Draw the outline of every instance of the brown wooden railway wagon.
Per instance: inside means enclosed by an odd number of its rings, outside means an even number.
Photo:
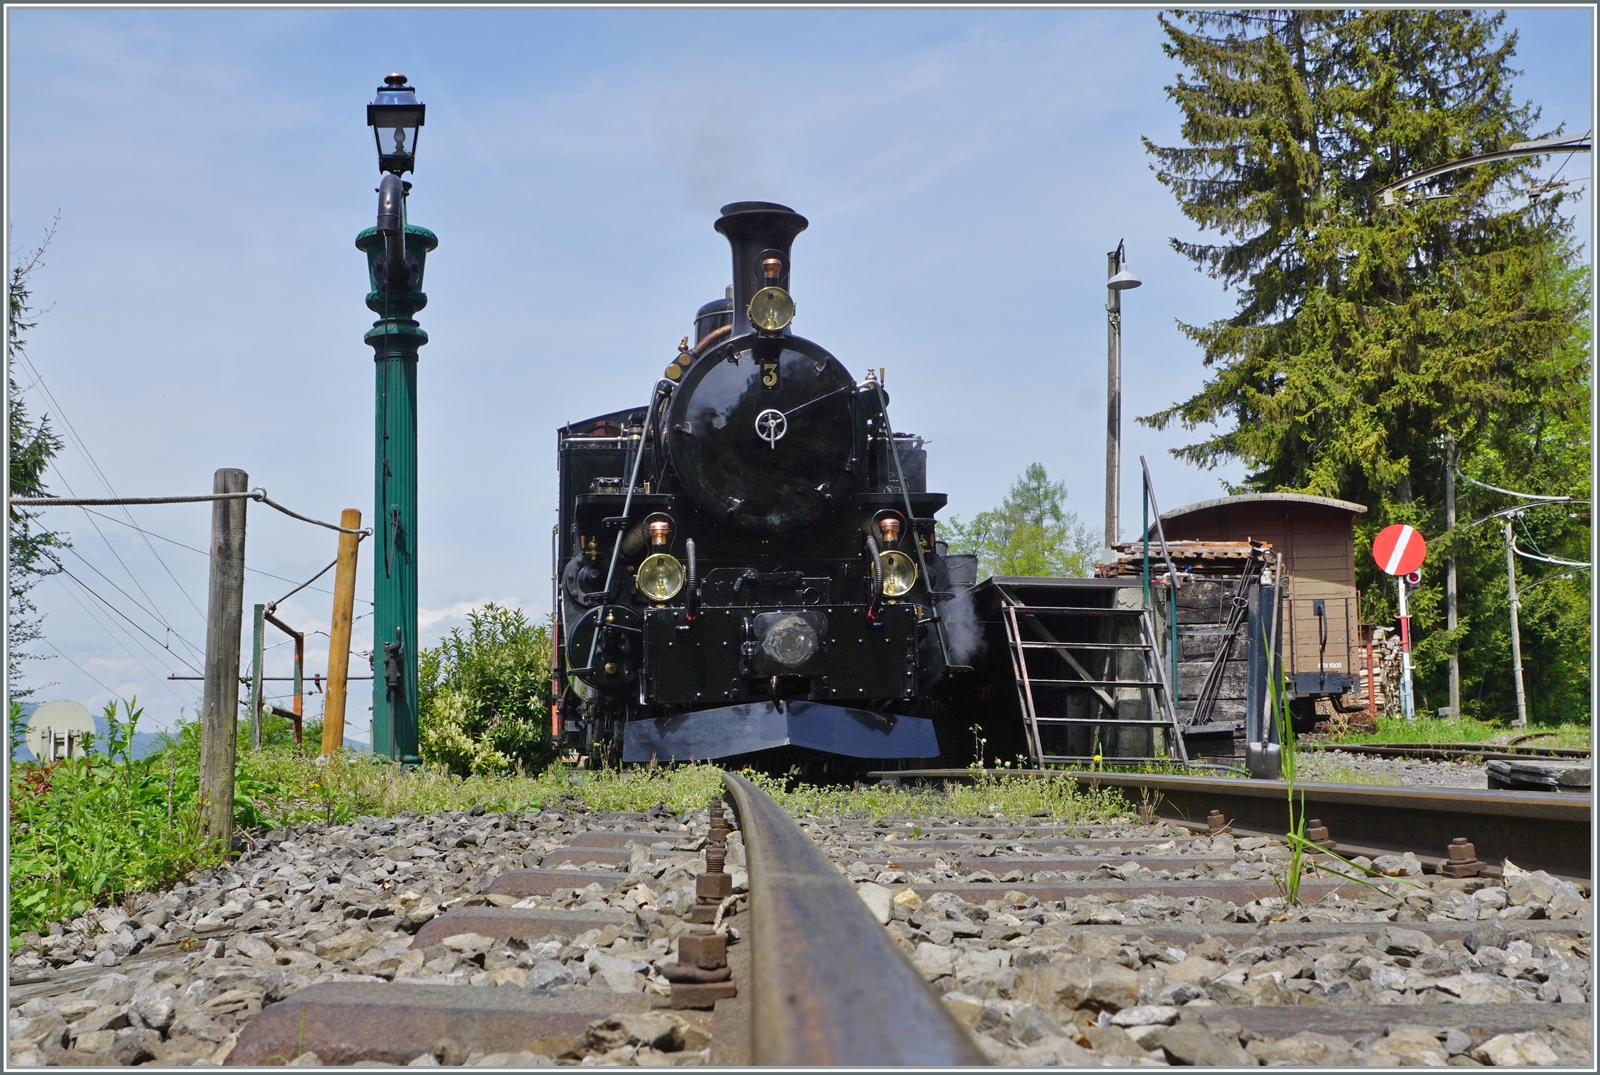
[[[1161,514],[1161,525],[1168,541],[1257,541],[1271,544],[1282,572],[1276,588],[1280,602],[1282,663],[1297,725],[1314,719],[1315,703],[1320,698],[1343,707],[1342,695],[1350,694],[1349,707],[1354,707],[1362,661],[1359,599],[1356,586],[1353,531],[1353,517],[1366,512],[1365,506],[1336,499],[1291,493],[1264,493],[1225,497],[1192,504]]]

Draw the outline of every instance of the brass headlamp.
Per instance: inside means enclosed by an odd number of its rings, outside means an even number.
[[[777,257],[766,257],[760,263],[762,274],[767,283],[751,297],[747,311],[752,324],[762,332],[772,334],[780,332],[791,323],[795,313],[795,305],[790,295],[778,283],[783,267],[783,261]]]

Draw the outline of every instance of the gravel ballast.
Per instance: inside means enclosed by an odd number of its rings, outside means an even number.
[[[1589,1065],[1592,915],[1587,886],[1540,873],[1460,880],[1425,874],[1411,855],[1358,860],[1386,874],[1398,900],[1351,883],[1331,892],[1308,876],[1305,902],[1291,907],[1276,893],[1288,856],[1279,841],[1201,836],[1171,824],[1062,827],[1046,818],[802,818],[801,823],[993,1062],[1006,1064]],[[637,1009],[669,994],[659,968],[673,959],[704,861],[707,811],[632,813],[455,814],[360,821],[271,833],[229,867],[31,937],[11,956],[10,1061],[13,1066],[96,1064],[208,1065],[223,1062],[252,1018],[307,985],[329,982],[427,982],[473,989],[541,990],[596,999],[627,994],[629,1009],[516,1053],[492,1053],[443,1039],[404,1063],[427,1065],[697,1064],[711,1059],[710,1020],[693,1013]],[[611,923],[518,939],[451,930],[447,912],[466,907],[538,907]],[[519,898],[491,891],[501,875],[534,868],[549,892]],[[747,888],[738,833],[727,853],[736,893]],[[617,834],[590,852],[572,840],[600,831]],[[547,880],[565,870],[574,876],[566,888]]]

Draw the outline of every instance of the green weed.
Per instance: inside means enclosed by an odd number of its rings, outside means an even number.
[[[1271,716],[1279,733],[1282,764],[1281,773],[1287,789],[1289,829],[1285,837],[1290,853],[1289,862],[1283,874],[1274,879],[1287,904],[1298,905],[1302,877],[1308,868],[1353,882],[1397,901],[1399,897],[1364,879],[1383,876],[1377,871],[1360,865],[1306,839],[1305,795],[1302,789],[1296,801],[1300,772],[1298,754],[1281,680],[1276,680],[1269,694]],[[1337,870],[1325,863],[1307,860],[1310,855],[1327,855],[1345,868]],[[1272,648],[1268,642],[1267,667],[1274,668]],[[1402,879],[1401,883],[1417,888],[1422,887]]]
[[[131,758],[131,739],[142,711],[130,704],[120,713],[107,707],[108,741],[89,756],[48,765],[14,765],[11,782],[10,916],[12,937],[176,880],[191,870],[220,862],[220,849],[207,844],[199,825],[197,797],[199,730],[193,723],[181,725],[161,751],[142,760]],[[235,824],[245,831],[414,813],[432,814],[476,807],[503,813],[544,808],[643,811],[662,803],[676,813],[703,806],[723,792],[721,769],[708,765],[622,770],[578,771],[556,766],[534,778],[508,772],[459,776],[440,763],[409,771],[374,756],[343,751],[321,760],[285,741],[239,753],[235,781]],[[746,775],[792,814],[937,817],[1000,816],[1085,822],[1132,816],[1135,812],[1116,789],[1080,789],[1073,781],[990,775],[935,791],[882,787],[819,787],[748,771]]]
[[[1527,745],[1566,747],[1585,747],[1590,745],[1591,730],[1588,724],[1532,725],[1525,729],[1512,729],[1508,725],[1471,719],[1449,720],[1419,717],[1416,721],[1407,721],[1402,718],[1379,718],[1376,732],[1352,733],[1328,736],[1324,741],[1330,744],[1347,743],[1481,743],[1507,738],[1515,734],[1537,734],[1536,738],[1525,740]]]
[[[215,861],[218,853],[207,846],[199,828],[195,793],[198,766],[174,766],[169,792],[169,771],[154,759],[132,760],[131,743],[142,712],[134,701],[124,703],[121,715],[111,702],[103,713],[109,729],[104,751],[45,765],[13,765],[9,789],[10,811],[9,909],[12,936],[117,900],[134,891],[169,881],[196,867]]]

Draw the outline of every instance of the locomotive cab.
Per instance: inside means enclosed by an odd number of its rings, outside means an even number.
[[[733,246],[732,294],[697,312],[694,346],[683,343],[647,406],[571,424],[558,432],[560,515],[556,532],[557,725],[573,746],[629,762],[728,758],[786,749],[841,759],[933,758],[940,752],[932,722],[915,711],[950,666],[938,602],[948,596],[949,574],[936,539],[934,516],[947,498],[926,491],[926,453],[920,438],[892,431],[883,384],[870,373],[859,381],[825,348],[790,332],[789,245],[808,222],[784,206],[750,201],[726,206],[716,225]]]

